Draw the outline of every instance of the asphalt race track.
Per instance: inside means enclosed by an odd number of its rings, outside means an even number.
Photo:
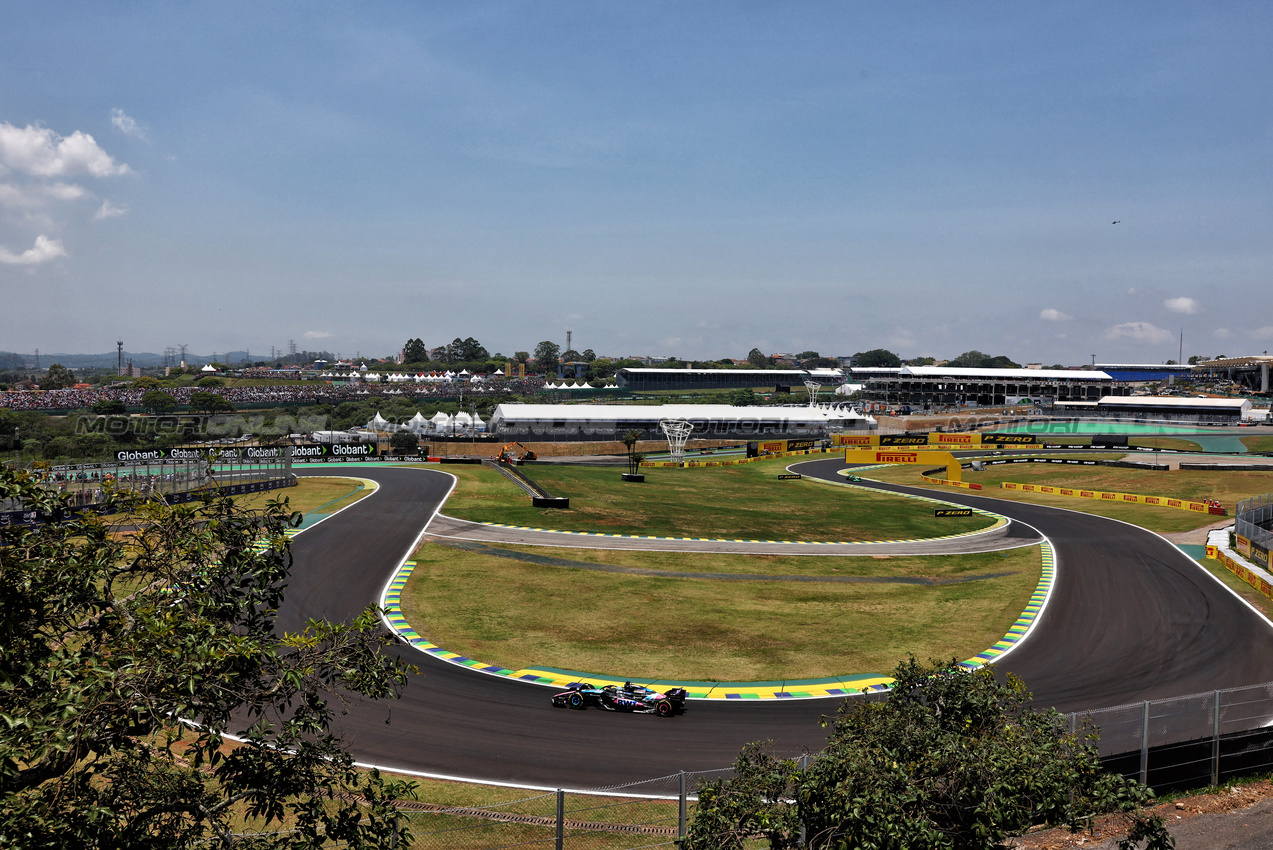
[[[1032,635],[999,666],[1022,677],[1039,700],[1065,711],[1116,705],[1146,699],[1273,681],[1273,628],[1175,547],[1151,533],[1100,517],[957,493],[942,493],[948,501],[984,507],[1036,528],[1053,540],[1059,571],[1052,597]],[[400,645],[392,650],[421,669],[400,700],[352,705],[340,728],[358,760],[390,768],[533,786],[583,789],[730,765],[745,742],[770,739],[781,755],[821,749],[826,733],[817,720],[835,710],[834,700],[804,700],[737,703],[690,701],[685,714],[673,719],[551,708],[550,689],[473,672]],[[450,489],[451,476],[433,470],[359,466],[346,473],[378,482],[379,491],[293,539],[294,575],[279,616],[280,629],[299,630],[307,618],[348,619],[377,601],[390,573],[404,558]],[[840,481],[841,459],[799,463],[800,473]],[[294,469],[298,475],[341,475],[341,468]],[[883,485],[869,485],[929,495],[933,492]]]

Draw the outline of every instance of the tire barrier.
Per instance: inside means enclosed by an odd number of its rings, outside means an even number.
[[[1032,492],[1121,503],[1160,506],[1219,516],[1227,516],[1227,511],[1223,506],[1162,496],[1154,496],[1051,486],[1006,482],[1001,483],[1002,489]]]

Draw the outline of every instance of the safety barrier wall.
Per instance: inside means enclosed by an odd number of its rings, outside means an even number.
[[[817,454],[825,454],[829,450],[817,449],[802,450],[775,453],[758,457],[716,461],[685,461],[681,462],[659,461],[654,462],[644,461],[639,465],[643,468],[682,468],[719,467],[737,465],[779,458]]]
[[[1206,558],[1219,561],[1228,570],[1266,597],[1273,599],[1273,587],[1268,580],[1249,569],[1244,565],[1231,557],[1218,547],[1208,544],[1206,548]],[[1250,557],[1259,562],[1252,554],[1249,543],[1244,551],[1240,538],[1238,551],[1246,557]],[[1264,553],[1264,565],[1267,569],[1267,549]]]
[[[1222,516],[1226,515],[1226,509],[1200,502],[1164,497],[1051,486],[1006,482],[1001,482],[1002,489],[1041,493],[1114,502],[1162,506],[1195,512]]]
[[[925,473],[921,475],[921,479],[926,482],[942,485],[973,490],[983,490],[983,485],[979,483],[974,483],[958,481],[950,481],[946,479],[932,477]]]

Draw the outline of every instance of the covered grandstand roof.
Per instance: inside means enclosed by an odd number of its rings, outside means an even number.
[[[712,404],[624,405],[580,404],[564,405],[507,403],[497,406],[490,419],[493,427],[505,422],[588,423],[649,422],[653,428],[662,419],[682,419],[694,422],[712,422],[765,421],[824,425],[830,422],[860,421],[870,419],[849,408],[756,406],[740,406]]]
[[[1106,372],[1089,370],[1019,369],[976,368],[937,366],[902,366],[899,371],[902,376],[939,378],[946,377],[988,381],[1001,380],[1024,381],[1108,381],[1113,379]]]

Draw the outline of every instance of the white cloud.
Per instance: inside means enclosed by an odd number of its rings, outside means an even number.
[[[1040,313],[1040,319],[1046,321],[1064,321],[1072,318],[1072,316],[1064,313],[1054,308],[1045,308]]]
[[[0,183],[0,205],[17,208],[28,208],[44,206],[49,200],[62,201],[72,201],[88,197],[92,197],[93,193],[79,185],[59,182],[44,185],[22,186],[9,183]]]
[[[82,173],[97,177],[106,177],[130,173],[131,169],[125,164],[119,164],[98,145],[91,135],[77,131],[65,138],[47,128],[28,125],[23,129],[7,123],[0,123],[0,168],[18,171],[41,177],[53,177]]]
[[[1200,308],[1199,303],[1194,299],[1182,296],[1168,299],[1164,302],[1164,306],[1169,310],[1173,312],[1185,314],[1194,314],[1198,312]]]
[[[111,110],[111,121],[112,125],[125,135],[145,141],[148,140],[147,137],[146,129],[140,125],[131,117],[126,114],[122,109],[116,108]]]
[[[1173,339],[1172,333],[1146,322],[1127,322],[1108,328],[1105,332],[1105,338],[1109,340],[1124,339],[1129,339],[1139,342],[1145,342],[1159,344],[1164,343]]]
[[[1222,339],[1226,339],[1232,336],[1232,330],[1225,328],[1216,328],[1213,333],[1215,337]]]
[[[125,215],[128,211],[127,207],[117,207],[113,205],[107,200],[103,200],[102,204],[94,215],[94,219],[101,220]]]
[[[1266,339],[1273,338],[1273,324],[1256,329],[1251,332],[1253,336],[1259,339]]]
[[[20,265],[33,265],[45,262],[66,254],[60,240],[50,239],[42,234],[36,237],[33,247],[19,254],[15,254],[5,248],[0,247],[0,263]]]
[[[310,330],[312,331],[307,331],[302,334],[302,338],[310,340],[318,340],[330,338],[333,335],[329,332],[317,331]]]

